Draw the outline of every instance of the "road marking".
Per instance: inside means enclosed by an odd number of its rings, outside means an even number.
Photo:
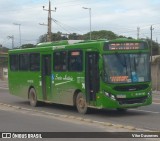
[[[0,89],[4,89],[8,90],[10,88],[0,87]]]
[[[131,109],[129,110],[136,111],[146,112],[149,113],[160,114],[160,112],[149,111],[143,110]]]
[[[152,104],[160,105],[160,103],[156,102],[152,102]]]

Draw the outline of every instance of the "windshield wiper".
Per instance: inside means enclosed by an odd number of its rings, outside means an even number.
[[[134,56],[134,69],[136,73],[137,71],[138,62],[136,65],[136,60]]]
[[[126,76],[127,74],[127,65],[126,58],[125,54],[120,54],[116,53],[116,56],[120,62],[120,63],[126,70]],[[121,55],[123,55],[123,58],[121,58]],[[123,59],[123,60],[122,61],[122,59]]]

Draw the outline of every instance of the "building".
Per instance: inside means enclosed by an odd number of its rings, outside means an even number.
[[[6,80],[8,77],[8,53],[0,52],[0,80]]]

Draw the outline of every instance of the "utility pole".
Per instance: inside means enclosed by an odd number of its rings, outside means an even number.
[[[9,37],[7,38],[12,40],[12,50],[14,47],[14,36],[13,35],[11,36],[7,36]]]
[[[152,61],[152,57],[153,53],[152,48],[152,32],[154,29],[152,26],[152,24],[150,28],[151,32],[151,42],[150,47],[151,45],[150,49],[151,47],[151,63]]]
[[[139,39],[140,29],[140,27],[137,27],[137,39]]]
[[[52,21],[51,12],[53,12],[51,11],[56,12],[56,7],[55,10],[53,10],[51,8],[51,4],[50,0],[49,1],[49,9],[45,9],[45,6],[43,6],[43,10],[46,11],[48,11],[48,24],[39,24],[41,25],[45,25],[46,26],[47,25],[48,26],[47,39],[48,42],[51,42],[52,33],[51,28],[52,30]]]

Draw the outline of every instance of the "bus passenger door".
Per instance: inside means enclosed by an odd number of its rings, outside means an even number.
[[[51,92],[51,55],[42,55],[42,86],[43,100],[47,100],[48,97],[46,96],[49,96]]]
[[[99,63],[98,65],[99,60],[99,56],[98,52],[87,52],[86,55],[86,65],[85,69],[86,67],[85,76],[85,85],[87,98],[87,102],[94,101],[96,101],[96,94],[99,90],[100,85],[99,82],[100,84],[99,79],[100,81],[99,72]]]

